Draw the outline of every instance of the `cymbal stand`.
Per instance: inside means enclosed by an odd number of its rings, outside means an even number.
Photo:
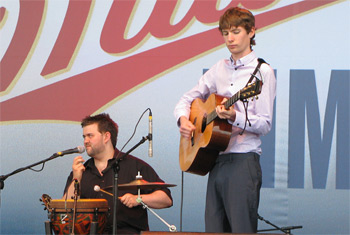
[[[136,201],[142,205],[144,209],[147,209],[151,212],[161,221],[168,227],[170,232],[176,232],[176,226],[174,225],[170,225],[156,213],[150,208],[149,209],[148,205],[143,202],[141,197],[140,194],[140,188],[138,188],[138,196],[136,200]]]

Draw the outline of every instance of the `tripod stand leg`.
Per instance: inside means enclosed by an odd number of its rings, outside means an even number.
[[[50,221],[45,221],[45,234],[48,235],[52,235],[52,230]]]
[[[90,234],[97,234],[97,228],[98,222],[93,221],[92,223],[91,221]]]

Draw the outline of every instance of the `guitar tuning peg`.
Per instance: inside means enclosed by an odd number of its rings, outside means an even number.
[[[259,98],[259,96],[256,96],[255,99],[258,100]]]

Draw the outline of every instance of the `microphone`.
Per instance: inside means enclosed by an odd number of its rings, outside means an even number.
[[[153,138],[152,135],[152,113],[150,109],[149,112],[149,132],[148,136],[149,142],[149,146],[148,153],[149,157],[152,157],[153,156],[153,152],[152,139]]]
[[[100,186],[96,185],[94,187],[94,191],[99,192],[100,191],[107,194],[111,196],[113,196],[113,194],[106,191],[100,188]]]
[[[78,147],[71,149],[66,150],[59,152],[58,152],[53,155],[58,156],[62,156],[68,154],[77,153],[81,153],[85,152],[85,148],[82,146],[78,146]]]
[[[78,196],[80,196],[80,187],[79,182],[75,177],[74,182],[74,191],[75,189],[74,194],[76,194]]]

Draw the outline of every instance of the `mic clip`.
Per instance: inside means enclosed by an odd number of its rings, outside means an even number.
[[[76,179],[74,179],[74,195],[76,196],[80,196],[80,184],[78,180]]]

